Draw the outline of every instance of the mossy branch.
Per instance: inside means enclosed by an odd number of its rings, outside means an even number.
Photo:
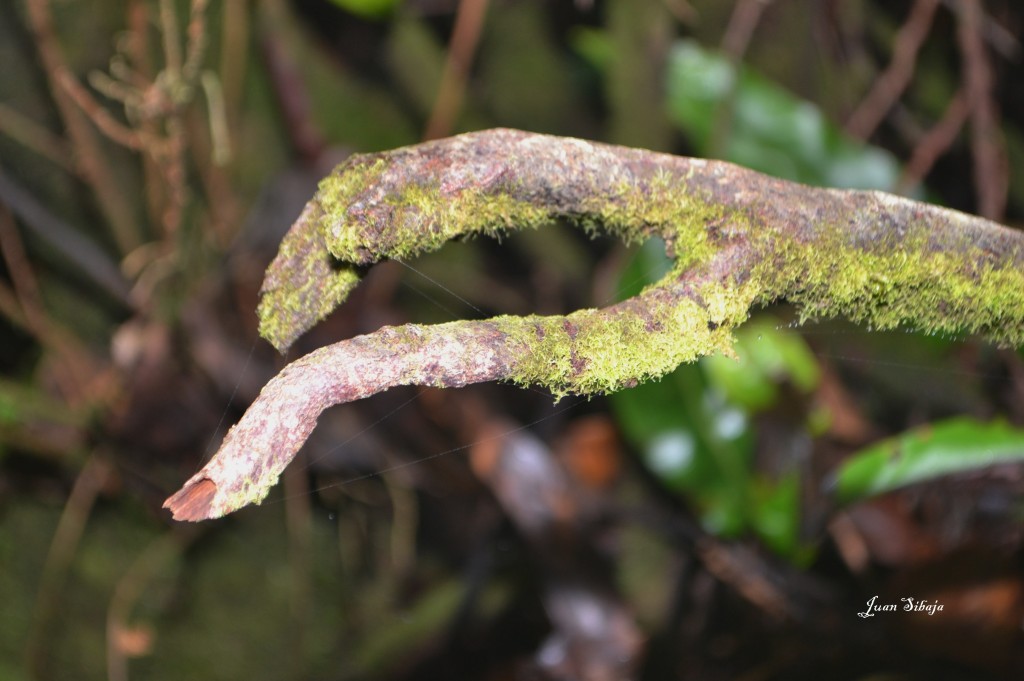
[[[716,351],[729,353],[732,332],[756,305],[784,298],[799,305],[804,318],[840,315],[881,329],[907,324],[928,332],[972,332],[1004,345],[1024,345],[1024,234],[979,218],[882,193],[819,189],[775,179],[729,164],[508,130],[491,130],[377,154],[352,157],[326,178],[287,236],[266,275],[259,312],[262,334],[282,350],[336,307],[358,283],[358,269],[385,258],[403,259],[438,248],[452,238],[539,226],[561,218],[591,231],[601,228],[631,243],[660,235],[677,265],[661,280],[634,298],[601,310],[580,310],[564,316],[501,317],[428,326],[390,327],[320,349],[292,363],[273,379],[226,438],[214,459],[165,504],[179,520],[214,518],[263,499],[328,406],[366,397],[396,385],[458,386],[495,379],[547,387],[557,395],[610,392],[664,375],[680,364]]]

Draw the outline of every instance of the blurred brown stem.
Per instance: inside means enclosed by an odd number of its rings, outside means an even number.
[[[86,462],[75,481],[53,535],[48,553],[42,569],[33,618],[25,649],[26,666],[29,678],[43,678],[43,664],[48,652],[47,630],[56,613],[65,580],[97,496],[106,483],[112,473],[111,464],[104,458],[93,454]]]
[[[905,90],[913,76],[919,51],[930,31],[939,0],[916,0],[907,19],[896,36],[892,60],[884,72],[876,78],[871,89],[850,117],[845,128],[849,134],[861,140],[869,138]]]
[[[265,65],[276,96],[276,101],[285,122],[285,129],[296,153],[305,164],[315,167],[327,147],[326,141],[314,122],[308,93],[302,76],[288,51],[288,46],[283,40],[282,32],[274,29],[283,22],[286,9],[278,0],[264,0],[260,6],[261,31],[260,46]]]
[[[4,103],[0,103],[0,133],[5,135],[15,140],[27,148],[44,157],[68,172],[73,174],[78,171],[69,157],[66,141],[52,133],[40,124]]]
[[[107,662],[108,681],[128,681],[127,652],[124,644],[131,632],[141,632],[145,635],[145,630],[129,626],[129,619],[133,609],[145,592],[146,588],[159,572],[179,556],[187,545],[191,543],[200,533],[192,530],[184,533],[169,531],[151,542],[134,561],[116,585],[108,606],[106,622]],[[149,642],[145,639],[138,644],[144,649]]]
[[[451,133],[464,100],[470,68],[481,34],[489,0],[460,0],[456,14],[455,23],[445,64],[434,107],[425,129],[423,140],[438,139]]]
[[[922,181],[934,165],[938,158],[950,148],[967,121],[969,109],[965,92],[961,90],[952,99],[942,117],[918,142],[909,160],[905,166],[897,188],[898,193],[905,193]]]
[[[734,75],[727,95],[719,105],[711,137],[709,156],[719,158],[724,157],[731,133],[739,84],[739,75],[740,67],[754,33],[765,9],[772,0],[740,0],[733,12],[722,40],[721,48],[731,63]]]
[[[34,235],[75,266],[93,282],[119,302],[130,305],[128,284],[118,267],[105,252],[78,231],[52,214],[40,201],[5,174],[4,169],[0,166],[0,202],[6,205]]]
[[[65,398],[72,404],[79,404],[88,399],[92,367],[87,354],[74,337],[57,324],[46,311],[39,289],[38,283],[11,214],[5,205],[0,202],[0,248],[14,287],[14,293],[28,327],[43,347],[50,351],[63,370],[55,372],[55,378],[60,384]]]
[[[978,198],[978,213],[990,219],[998,220],[1004,214],[1009,187],[1008,162],[1003,147],[998,121],[999,115],[994,96],[991,69],[982,36],[983,15],[980,0],[959,0],[959,37],[963,61],[963,75],[970,112],[972,153],[974,162],[974,183]]]
[[[121,253],[128,253],[142,242],[142,237],[129,200],[122,194],[97,137],[89,127],[84,114],[75,104],[68,89],[68,84],[76,82],[65,62],[54,28],[48,0],[27,0],[28,17],[53,96],[73,147],[73,157],[82,177],[94,192],[98,203],[110,226]]]

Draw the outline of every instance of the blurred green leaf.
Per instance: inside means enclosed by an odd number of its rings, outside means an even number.
[[[659,238],[655,237],[644,242],[630,259],[620,274],[617,290],[617,300],[621,301],[639,294],[645,287],[662,278],[672,267],[674,263],[666,254],[664,241]]]
[[[399,616],[394,618],[391,625],[377,629],[371,637],[361,643],[358,653],[354,657],[355,668],[373,674],[391,669],[413,650],[420,649],[430,641],[439,637],[444,630],[445,623],[449,622],[464,597],[466,587],[460,580],[453,580],[436,585]]]
[[[576,25],[571,28],[568,37],[569,44],[575,52],[590,64],[594,69],[603,74],[607,73],[615,59],[615,50],[614,45],[606,30],[580,25]]]
[[[445,57],[445,47],[424,20],[409,16],[399,16],[390,25],[387,41],[386,64],[396,83],[408,99],[417,116],[426,118],[434,105],[443,72]]]
[[[1003,422],[981,423],[970,418],[962,417],[918,428],[865,449],[844,462],[836,475],[836,489],[839,500],[844,504],[944,475],[975,470],[1005,462],[1024,462],[1024,430],[1014,428]]]
[[[800,557],[802,548],[799,541],[800,515],[800,491],[799,476],[794,472],[773,483],[756,485],[753,496],[757,511],[751,517],[759,538],[780,556]]]
[[[735,535],[747,529],[750,504],[747,498],[750,486],[750,461],[753,449],[753,440],[746,415],[741,409],[724,401],[717,393],[709,392],[701,368],[696,365],[685,365],[660,381],[652,382],[609,396],[625,437],[637,446],[650,470],[670,488],[693,499],[701,512],[704,525],[710,531],[723,535]]]
[[[687,135],[699,154],[709,156],[716,152],[715,144],[723,144],[720,157],[775,176],[811,184],[843,188],[892,189],[901,174],[898,164],[888,152],[853,141],[827,121],[816,106],[793,96],[770,81],[745,68],[737,70],[726,58],[691,41],[681,40],[675,44],[669,56],[667,72],[667,104],[670,118]],[[724,116],[731,116],[727,140],[714,140]]]
[[[672,45],[672,18],[664,0],[606,0],[603,4],[604,19],[613,58],[608,62],[604,71],[604,102],[607,107],[607,125],[604,141],[654,150],[669,151],[674,143],[672,124],[664,107],[663,66],[668,48]]]
[[[329,0],[334,4],[352,13],[367,18],[376,19],[387,17],[395,8],[399,4],[400,0]]]
[[[705,358],[701,362],[708,376],[710,384],[722,391],[728,400],[752,411],[763,410],[773,405],[779,397],[778,385],[786,380],[803,393],[809,392],[816,387],[819,379],[819,369],[813,354],[799,335],[779,328],[773,319],[764,316],[739,329],[735,346],[737,359],[717,355]]]
[[[542,132],[566,134],[574,130],[585,112],[578,99],[568,61],[563,48],[556,44],[553,34],[546,29],[546,9],[542,3],[494,3],[489,11],[488,28],[481,43],[476,68],[477,85],[473,89],[483,110],[487,112],[489,119],[481,122],[483,127],[496,124]]]
[[[0,379],[0,426],[9,425],[18,425],[37,420],[55,424],[75,426],[84,426],[88,416],[85,412],[77,412],[61,402],[50,397],[40,388],[34,385],[26,384]]]
[[[690,499],[699,510],[704,528],[722,536],[731,536],[754,531],[769,547],[797,563],[806,559],[811,551],[799,542],[800,494],[797,476],[785,476],[779,481],[765,479],[754,470],[754,437],[749,414],[774,406],[782,396],[778,386],[786,381],[802,393],[812,391],[820,379],[817,361],[799,334],[783,329],[774,318],[763,317],[746,324],[737,332],[736,359],[717,356],[703,358],[696,364],[684,365],[658,382],[652,382],[609,396],[624,436],[639,449],[647,466],[665,485]],[[672,267],[660,240],[652,239],[642,245],[621,273],[618,294],[622,297],[634,296]]]

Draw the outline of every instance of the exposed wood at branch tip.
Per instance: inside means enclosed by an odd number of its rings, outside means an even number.
[[[164,503],[164,507],[170,509],[175,520],[184,521],[194,521],[204,519],[209,517],[211,502],[217,491],[216,484],[207,479],[202,479],[194,483],[188,485],[171,497]]]

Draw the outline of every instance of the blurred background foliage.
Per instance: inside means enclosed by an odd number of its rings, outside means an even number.
[[[780,177],[830,187],[880,189],[928,199],[1019,227],[1024,209],[1024,91],[1020,87],[1024,7],[1010,0],[236,0],[14,0],[0,9],[0,414],[0,679],[79,679],[788,678],[982,679],[1024,675],[1024,353],[965,338],[871,331],[834,320],[803,320],[783,302],[759,313],[738,333],[735,358],[711,357],[654,382],[598,400],[552,402],[548,395],[498,385],[451,391],[403,389],[330,411],[267,503],[198,527],[173,525],[159,505],[209,454],[268,378],[286,362],[256,337],[254,312],[263,270],[319,178],[346,156],[502,125],[731,161]],[[664,272],[667,260],[657,241],[633,249],[556,227],[503,239],[453,244],[408,266],[381,263],[342,310],[300,341],[293,355],[388,324],[597,307],[633,295]],[[944,612],[855,616],[874,595],[944,603]]]

